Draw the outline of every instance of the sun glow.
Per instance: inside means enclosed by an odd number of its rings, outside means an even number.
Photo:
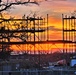
[[[39,6],[35,5],[29,5],[25,6],[23,4],[23,6],[21,5],[15,6],[15,9],[10,9],[10,13],[9,11],[3,13],[3,18],[8,18],[8,19],[12,18],[10,19],[15,18],[22,18],[25,14],[26,18],[28,16],[30,17],[34,15],[35,13],[36,15],[36,16],[45,17],[47,13],[49,15],[48,18],[48,26],[47,23],[45,25],[41,25],[39,26],[46,29],[46,31],[38,34],[39,33],[35,33],[35,37],[34,36],[34,33],[28,33],[28,35],[31,35],[31,38],[28,37],[27,41],[34,40],[34,38],[35,38],[36,41],[45,41],[43,40],[47,41],[47,35],[49,38],[48,40],[60,40],[64,39],[61,37],[63,36],[62,31],[62,14],[67,13],[67,14],[72,12],[76,9],[76,5],[74,0],[60,1],[55,1],[57,0],[53,1],[54,0],[50,1],[51,0],[47,1],[41,2]],[[30,51],[28,52],[34,51],[35,48],[35,51],[41,50],[42,51],[47,52],[50,50],[51,51],[55,51],[59,49],[59,47],[61,51],[63,49],[63,45],[61,44],[58,45],[59,44],[53,44],[53,46],[50,42],[49,47],[48,46],[46,43],[46,45],[44,44],[38,44],[40,45],[36,44],[21,45],[15,46],[17,45],[12,45],[11,48],[12,49],[15,51]],[[9,27],[14,29],[16,26],[15,24],[14,26],[11,26]],[[29,23],[28,27],[33,29],[34,27],[32,26],[31,28]],[[47,28],[48,30],[48,35],[47,32]],[[20,40],[18,39],[13,39],[16,40]],[[14,24],[12,23],[10,22],[10,24]],[[45,23],[47,21],[46,19]],[[36,27],[38,27],[37,24]],[[40,1],[42,0],[37,0]],[[23,1],[25,0],[21,0]],[[39,34],[39,38],[38,36]],[[49,50],[47,49],[49,48]],[[4,23],[3,24],[4,26]],[[56,46],[57,45],[57,48]]]

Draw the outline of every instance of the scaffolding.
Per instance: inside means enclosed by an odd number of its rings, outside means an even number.
[[[32,17],[23,15],[21,19],[18,19],[10,17],[9,19],[6,19],[2,17],[0,19],[0,51],[10,51],[12,50],[12,46],[15,46],[15,51],[19,52],[16,49],[16,47],[20,49],[18,50],[24,52],[22,53],[31,54],[29,55],[34,54],[34,55],[37,54],[35,55],[39,54],[39,62],[41,61],[40,56],[44,54],[48,55],[52,54],[50,55],[54,54],[52,52],[52,47],[56,48],[56,50],[58,49],[59,51],[58,52],[63,54],[62,57],[63,60],[64,58],[64,53],[65,55],[65,59],[67,59],[71,56],[68,56],[71,54],[75,54],[76,52],[76,26],[75,27],[76,23],[76,19],[75,16],[69,16],[69,17],[66,15],[62,15],[62,28],[63,36],[62,40],[50,40],[50,36],[49,38],[50,33],[49,29],[50,29],[48,24],[48,15],[48,13],[46,17],[47,17],[47,18],[40,17],[38,17],[34,14]],[[56,44],[62,44],[63,46],[63,48],[59,49],[61,48],[58,48]],[[71,53],[69,54],[67,55],[67,53]],[[56,60],[58,58],[57,56]],[[50,60],[48,59],[47,59],[48,61]],[[46,58],[48,58],[47,56]],[[53,58],[52,56],[51,58]]]
[[[11,16],[9,19],[7,19],[3,18],[1,14],[0,23],[0,51],[5,51],[10,50],[13,45],[14,45],[20,49],[18,50],[25,51],[27,53],[31,54],[31,53],[35,54],[38,53],[43,54],[52,53],[52,46],[54,46],[59,49],[59,52],[68,53],[66,52],[75,53],[76,51],[76,37],[75,39],[76,33],[76,28],[75,23],[76,25],[76,20],[75,16],[72,16],[62,15],[62,22],[63,28],[62,26],[63,32],[63,39],[61,40],[50,40],[49,34],[50,35],[49,29],[50,29],[48,25],[48,13],[46,17],[46,18],[41,17],[37,16],[35,15],[37,14],[33,14],[33,16],[27,16],[23,15],[21,19],[12,18]],[[55,45],[58,44],[63,44],[63,49],[62,51]],[[44,47],[45,45],[45,49]]]
[[[32,18],[31,16],[27,16],[23,15],[21,19],[18,19],[11,17],[8,19],[2,17],[4,16],[0,13],[1,16],[0,21],[0,51],[6,51],[12,49],[10,48],[12,45],[16,45],[18,48],[22,50],[24,48],[21,49],[20,46],[21,45],[25,45],[25,49],[26,53],[31,53],[31,51],[32,47],[34,51],[33,52],[35,55],[35,51],[36,47],[35,44],[37,44],[39,47],[38,43],[39,44],[40,43],[41,44],[42,43],[46,43],[48,40],[49,39],[48,34],[49,34],[48,29],[48,13],[47,15],[47,19],[41,17],[37,17],[36,14],[33,14]],[[39,49],[39,48],[38,46],[38,51]]]
[[[76,53],[76,19],[75,15],[67,16],[69,15],[62,15],[62,20],[63,26],[62,30],[63,28],[63,41],[66,41],[67,43],[64,42],[63,47],[64,54],[65,53]]]

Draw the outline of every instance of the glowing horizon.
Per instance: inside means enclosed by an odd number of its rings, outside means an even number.
[[[48,25],[50,28],[49,32],[49,36],[50,40],[62,40],[62,14],[68,14],[69,15],[75,11],[76,10],[75,6],[76,8],[76,0],[47,0],[49,1],[45,1],[41,2],[39,6],[34,4],[22,5],[16,6],[12,6],[16,9],[10,9],[9,11],[5,11],[5,13],[8,13],[4,15],[7,17],[11,17],[10,16],[10,15],[16,18],[22,18],[22,17],[25,13],[25,16],[29,16],[27,15],[32,16],[32,14],[36,13],[37,17],[38,15],[42,17],[46,17],[46,14],[49,14],[49,20],[48,18],[49,22]],[[9,16],[7,16],[8,14]]]

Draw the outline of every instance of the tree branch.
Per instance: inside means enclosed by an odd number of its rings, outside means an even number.
[[[29,0],[26,2],[17,1],[15,0],[14,4],[13,2],[11,3],[1,4],[0,2],[0,12],[1,12],[8,9],[9,8],[13,5],[24,5],[25,3],[25,5],[29,3],[39,5],[39,3],[35,1],[32,2]],[[1,9],[1,7],[2,7],[2,8]]]

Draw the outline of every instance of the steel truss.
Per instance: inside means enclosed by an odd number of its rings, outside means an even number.
[[[49,33],[48,29],[49,31],[48,22],[48,13],[47,15],[47,19],[40,17],[36,17],[35,15],[32,17],[26,16],[28,17],[24,16],[26,15],[22,16],[22,19],[18,19],[12,18],[6,19],[2,17],[0,19],[0,50],[3,51],[11,50],[13,48],[10,48],[14,45],[16,45],[19,49],[19,50],[23,51],[22,50],[26,52],[27,53],[34,53],[34,54],[39,52],[42,51],[41,53],[48,53],[46,52],[47,50],[49,54],[50,52],[51,54],[51,49],[50,51],[51,45],[55,45],[54,46],[57,44],[63,44],[63,48],[62,52],[63,52],[67,53],[68,51],[71,52],[76,52],[76,40],[75,35],[76,37],[76,31],[75,33],[76,29],[75,24],[76,19],[75,16],[64,16],[64,15],[62,16],[63,26],[63,40],[49,40]],[[43,46],[45,43],[47,47],[46,48],[46,49]],[[46,50],[45,52],[44,49]],[[22,49],[21,47],[22,45]]]
[[[25,17],[25,16],[26,15],[22,16],[22,19],[8,18],[10,19],[3,18],[2,14],[0,13],[1,14],[0,23],[0,49],[1,51],[5,51],[9,49],[10,49],[11,44],[12,45],[16,45],[25,44],[27,45],[32,44],[36,45],[34,44],[36,43],[47,40],[47,36],[45,35],[47,35],[46,30],[48,32],[47,22],[49,21],[45,20],[45,18],[40,17],[36,17],[34,13],[33,17],[28,17],[30,16]],[[47,17],[48,19],[48,14]]]
[[[75,15],[67,16],[69,15],[62,15],[63,27],[63,41],[69,41],[69,43],[68,44],[64,43],[63,46],[65,54],[66,53],[70,52],[71,53],[76,53],[76,19]]]

